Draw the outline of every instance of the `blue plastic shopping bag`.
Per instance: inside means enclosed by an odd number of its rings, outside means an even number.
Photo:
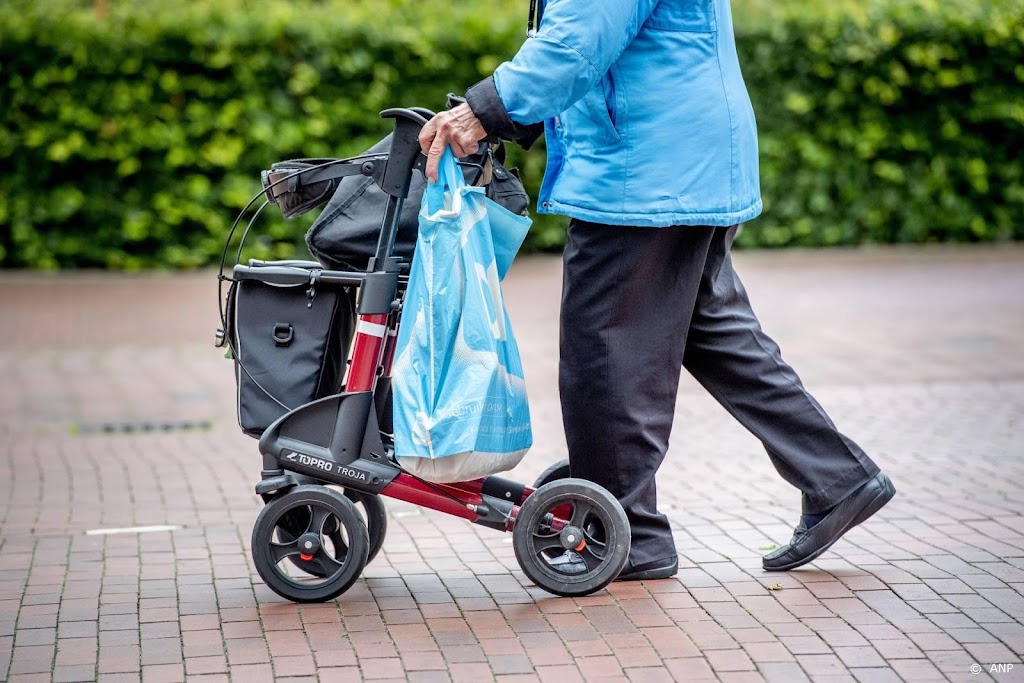
[[[527,217],[516,214],[493,201],[489,199],[485,199],[499,281],[503,280],[525,238],[532,221]]]
[[[393,378],[395,448],[401,465],[418,476],[438,482],[463,481],[510,469],[520,462],[533,441],[522,365],[499,285],[529,226],[530,219],[512,214],[485,197],[483,188],[467,186],[450,150],[441,159],[438,183],[427,185],[421,208],[418,235],[398,336]],[[498,248],[502,253],[501,264],[496,258],[492,219],[500,225]]]

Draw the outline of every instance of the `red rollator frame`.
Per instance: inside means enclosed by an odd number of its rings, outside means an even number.
[[[378,377],[390,378],[397,336],[397,320],[392,327],[387,324],[391,316],[378,314],[360,315],[356,328],[348,380],[345,388],[347,392],[375,392]],[[405,472],[400,472],[394,480],[381,490],[379,494],[473,521],[479,519],[478,511],[484,503],[482,496],[485,478],[453,484],[429,484]],[[518,498],[511,507],[507,515],[506,530],[512,531],[521,504],[535,489],[524,486]],[[555,525],[559,524],[562,520],[552,520]]]
[[[405,284],[404,264],[392,255],[403,202],[408,196],[412,172],[422,172],[425,160],[419,149],[418,132],[432,113],[422,109],[388,109],[380,115],[396,121],[391,147],[386,157],[338,160],[290,173],[264,173],[265,194],[272,202],[280,193],[276,187],[358,174],[369,176],[389,195],[376,251],[365,272],[316,271],[315,281],[358,287],[357,319],[344,392],[307,403],[286,413],[264,430],[259,442],[264,471],[255,491],[267,501],[253,530],[252,551],[257,571],[272,590],[297,603],[330,600],[346,590],[381,548],[388,518],[379,496],[390,497],[511,533],[517,561],[528,579],[558,595],[579,596],[599,590],[615,578],[625,563],[629,549],[629,525],[621,506],[606,490],[590,482],[571,478],[565,461],[547,470],[532,487],[496,476],[455,483],[430,483],[403,470],[388,433],[391,376]],[[261,262],[260,276],[266,279],[294,277],[287,266]]]

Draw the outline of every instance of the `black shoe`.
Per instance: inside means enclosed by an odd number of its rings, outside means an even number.
[[[674,555],[670,558],[650,562],[635,566],[628,562],[614,581],[634,581],[664,579],[676,575],[678,571],[678,556]]]
[[[785,571],[793,569],[816,559],[849,530],[866,520],[885,505],[895,495],[895,488],[887,476],[881,472],[860,488],[842,500],[819,522],[808,529],[803,521],[796,527],[791,543],[763,556],[763,568],[768,571]]]

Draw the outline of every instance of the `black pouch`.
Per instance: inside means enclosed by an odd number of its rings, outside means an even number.
[[[340,270],[365,270],[369,259],[374,256],[388,197],[369,177],[350,176],[339,179],[337,187],[326,206],[307,233],[305,239],[310,252],[324,267]],[[487,196],[513,213],[526,215],[530,199],[517,175],[502,165],[503,151],[500,147],[495,151],[487,150],[463,160],[466,164],[463,168],[468,184],[485,185]],[[393,255],[406,260],[412,259],[418,232],[418,216],[426,181],[421,173],[413,173],[408,197],[403,204]],[[385,154],[390,149],[391,139],[389,135],[363,154]]]
[[[318,282],[319,266],[311,262],[266,262],[258,265],[236,266],[227,304],[228,333],[235,362],[238,394],[237,409],[238,422],[244,433],[258,438],[268,426],[291,409],[340,391],[350,344],[354,334],[356,320],[354,292],[348,287]],[[267,279],[268,267],[273,267],[274,277]]]
[[[286,219],[291,219],[302,215],[328,201],[338,184],[338,179],[331,179],[307,184],[296,182],[294,191],[288,187],[276,188],[268,193],[268,198],[277,203]],[[269,172],[264,172],[264,186],[268,184],[267,174],[275,172],[292,175],[298,172],[311,170],[334,160],[322,158],[296,159],[273,163]]]

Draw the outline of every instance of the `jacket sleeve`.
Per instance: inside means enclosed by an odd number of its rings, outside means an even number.
[[[494,87],[511,121],[520,124],[531,124],[557,116],[585,95],[606,73],[635,36],[660,0],[548,0],[541,29],[535,37],[526,41],[512,60],[499,66],[493,76]]]
[[[467,91],[465,100],[473,112],[490,136],[513,141],[528,150],[544,133],[544,123],[518,124],[511,120],[495,88],[493,75],[476,84]]]

